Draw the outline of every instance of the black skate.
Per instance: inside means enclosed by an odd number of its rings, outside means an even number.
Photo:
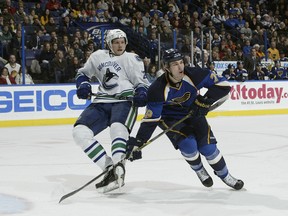
[[[239,190],[243,188],[244,184],[244,182],[242,180],[238,179],[235,178],[228,173],[228,174],[225,178],[221,179],[224,183],[230,187],[234,188],[235,190]]]
[[[204,167],[203,166],[200,170],[196,171],[195,171],[202,184],[206,187],[211,187],[213,185],[213,181],[211,177],[208,173]]]
[[[95,185],[97,191],[101,193],[106,193],[116,189],[120,188],[124,186],[125,168],[123,164],[122,163],[118,163],[112,167],[112,166],[108,168],[108,172],[107,173],[104,177],[103,180]]]

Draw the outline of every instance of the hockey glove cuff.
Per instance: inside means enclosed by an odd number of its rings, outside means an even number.
[[[127,141],[126,148],[126,159],[130,160],[131,162],[135,160],[141,159],[142,157],[142,153],[140,149],[139,148],[145,143],[141,140],[133,137],[129,137],[129,140]]]
[[[190,113],[191,111],[194,117],[206,116],[208,114],[209,110],[214,101],[213,99],[206,98],[201,95],[198,95],[193,103],[190,107]]]

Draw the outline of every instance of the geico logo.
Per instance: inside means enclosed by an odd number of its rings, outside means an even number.
[[[76,95],[76,90],[65,91],[63,90],[48,90],[44,91],[40,90],[32,91],[16,91],[12,92],[6,91],[0,91],[0,113],[6,113],[14,111],[15,112],[39,112],[44,110],[49,111],[60,111],[68,109],[75,110],[82,110],[86,107],[91,103],[89,100],[85,101],[86,100],[79,100]]]

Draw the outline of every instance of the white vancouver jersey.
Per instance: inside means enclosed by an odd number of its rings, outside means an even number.
[[[125,51],[121,56],[116,56],[110,53],[109,54],[109,50],[98,50],[91,54],[87,61],[84,65],[78,72],[79,75],[83,74],[91,79],[94,75],[99,82],[99,87],[97,92],[97,96],[94,100],[94,102],[115,102],[120,101],[119,98],[123,97],[132,96],[134,93],[134,89],[139,86],[143,86],[148,87],[149,83],[148,79],[145,76],[144,65],[143,61],[137,54],[128,52]]]

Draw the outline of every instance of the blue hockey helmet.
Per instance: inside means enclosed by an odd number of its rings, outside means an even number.
[[[172,49],[168,49],[163,52],[163,56],[162,57],[163,63],[169,63],[175,61],[177,61],[185,58],[184,57],[177,49],[170,48]]]

